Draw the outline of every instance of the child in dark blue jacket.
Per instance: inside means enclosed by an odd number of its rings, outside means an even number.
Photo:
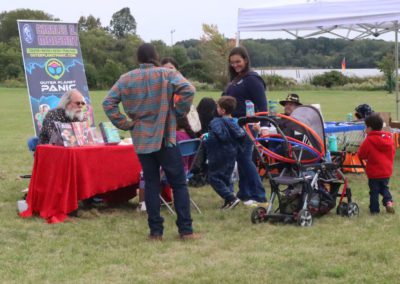
[[[233,209],[240,201],[231,190],[233,187],[231,178],[234,168],[238,150],[244,140],[245,134],[244,130],[239,127],[235,119],[231,115],[236,107],[236,99],[229,96],[222,96],[217,103],[217,112],[221,117],[214,118],[209,125],[209,131],[207,137],[204,142],[208,157],[208,176],[209,182],[212,187],[225,201],[221,209]]]

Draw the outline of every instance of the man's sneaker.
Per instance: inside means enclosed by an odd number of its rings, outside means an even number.
[[[252,206],[253,204],[257,204],[257,201],[253,200],[246,200],[248,201],[244,201],[243,204],[247,206]]]
[[[395,212],[394,208],[393,207],[393,203],[394,202],[390,201],[386,203],[386,212],[392,214],[396,213]]]
[[[235,198],[234,200],[227,202],[226,200],[225,202],[221,209],[225,210],[229,209],[233,209],[235,207],[239,204],[240,200],[239,198]]]

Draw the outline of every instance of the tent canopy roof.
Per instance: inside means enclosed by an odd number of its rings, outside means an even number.
[[[240,8],[238,16],[238,32],[277,31],[285,31],[297,37],[306,37],[326,33],[330,33],[343,38],[359,39],[370,36],[377,36],[397,29],[397,21],[400,20],[400,0],[352,0],[350,1],[340,1],[312,2],[308,3],[273,7],[249,8]],[[334,32],[339,29],[347,30],[348,34],[344,36]],[[298,31],[308,31],[308,34],[301,36]],[[353,35],[349,35],[352,31]]]

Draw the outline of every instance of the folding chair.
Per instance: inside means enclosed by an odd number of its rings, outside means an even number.
[[[33,155],[35,151],[39,141],[39,138],[35,136],[28,139],[27,144],[29,150],[32,154]],[[20,178],[31,178],[31,175],[20,175]]]
[[[182,158],[187,158],[191,157],[194,159],[196,155],[201,143],[201,139],[195,138],[197,139],[193,139],[180,141],[177,144],[179,148]],[[167,207],[168,211],[172,214],[176,214],[175,212],[165,199],[160,195],[160,199],[165,206]],[[202,212],[196,203],[190,198],[191,203],[201,215]],[[190,163],[186,172],[186,176],[187,180],[188,182],[188,180],[192,174],[190,173],[191,163]]]
[[[193,139],[180,141],[177,143],[180,151],[183,158],[189,157],[193,158],[189,165],[188,166],[188,170],[186,173],[187,179],[188,181],[191,176],[192,175],[190,171],[192,162],[194,159],[200,146],[201,142],[200,138],[197,138]],[[191,204],[195,207],[197,211],[201,214],[201,211],[195,202],[190,198],[190,200]]]

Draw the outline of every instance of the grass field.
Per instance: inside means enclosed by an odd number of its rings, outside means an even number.
[[[397,214],[393,215],[382,213],[378,216],[369,216],[368,211],[369,196],[366,177],[362,175],[348,175],[354,198],[361,210],[358,218],[350,219],[337,216],[334,212],[316,220],[313,227],[303,228],[292,225],[250,224],[250,209],[240,204],[235,210],[222,212],[218,209],[222,202],[210,187],[191,188],[192,197],[204,211],[202,215],[192,212],[195,230],[202,233],[202,239],[194,242],[178,242],[174,218],[164,209],[165,225],[165,241],[161,243],[151,243],[145,240],[148,233],[146,216],[135,211],[137,200],[132,200],[130,204],[122,207],[102,210],[100,216],[77,218],[75,222],[50,225],[38,218],[21,219],[16,213],[16,201],[22,197],[21,189],[28,186],[28,181],[18,179],[19,174],[29,174],[34,161],[26,146],[26,139],[34,134],[26,89],[0,89],[0,248],[0,283],[235,283],[398,283],[400,276],[399,222],[400,208],[396,205]],[[344,120],[347,113],[360,103],[369,103],[377,111],[389,111],[395,116],[395,96],[379,92],[335,91],[300,91],[301,101],[308,103],[320,103],[326,120]],[[97,91],[91,93],[97,123],[106,119],[100,105],[106,91]],[[399,160],[397,156],[394,175],[391,181],[391,189],[396,201],[400,200],[399,187]],[[196,95],[196,103],[204,96],[219,97],[219,92],[201,92]],[[285,97],[287,92],[269,92],[269,99],[279,100]]]

